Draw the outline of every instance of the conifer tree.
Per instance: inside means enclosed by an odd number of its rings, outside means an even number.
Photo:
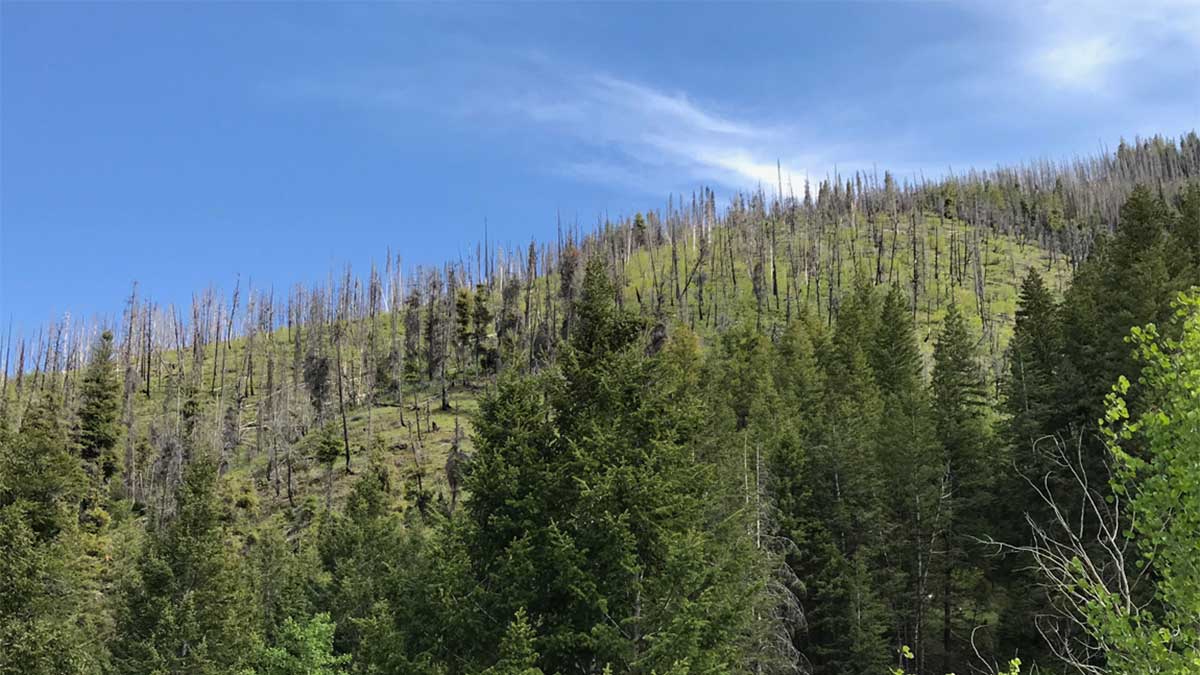
[[[948,672],[964,661],[969,649],[970,630],[975,627],[964,619],[976,593],[982,589],[983,580],[978,565],[969,567],[964,564],[969,559],[982,560],[981,553],[972,545],[973,537],[987,534],[995,467],[1004,465],[994,456],[986,412],[986,391],[973,342],[962,316],[955,305],[950,305],[934,350],[934,364],[931,384],[933,415],[942,451],[942,469],[945,475],[942,504],[943,513],[941,537],[944,551],[941,562],[941,637],[942,669]]]
[[[254,669],[243,671],[243,675],[342,675],[348,671],[341,668],[351,662],[350,655],[336,655],[332,652],[334,627],[327,614],[318,614],[303,624],[289,617],[282,625],[277,645],[263,648],[254,659]]]
[[[456,290],[455,305],[455,344],[459,369],[465,369],[465,359],[473,351],[472,316],[472,310],[475,300],[469,288],[464,286]],[[471,360],[473,364],[478,364],[473,354]],[[460,373],[460,377],[465,374]]]
[[[403,631],[420,632],[418,624],[436,619],[437,613],[429,610],[431,598],[416,597],[424,591],[410,592],[414,577],[419,578],[424,564],[419,560],[416,533],[406,533],[398,516],[392,509],[385,469],[374,460],[369,469],[354,484],[342,510],[325,512],[314,533],[317,561],[326,580],[319,588],[316,601],[317,608],[328,613],[337,626],[334,642],[337,653],[351,654],[358,663],[379,665],[380,654],[364,655],[364,634],[372,633],[377,643],[370,651],[394,651],[399,659],[406,658],[412,646]],[[435,623],[425,629],[437,633],[456,627]],[[408,618],[411,627],[398,626],[392,613]]]
[[[1121,208],[1121,216],[1115,235],[1108,241],[1101,242],[1094,253],[1080,268],[1063,302],[1063,323],[1066,366],[1060,377],[1059,404],[1066,412],[1066,421],[1091,442],[1093,466],[1102,459],[1103,447],[1094,431],[1096,421],[1102,416],[1104,399],[1112,383],[1119,377],[1135,378],[1137,369],[1131,350],[1124,337],[1132,327],[1152,322],[1163,324],[1170,314],[1169,304],[1173,293],[1168,262],[1168,229],[1174,219],[1167,205],[1147,188],[1139,185]],[[1136,410],[1139,403],[1134,399],[1129,402]]]
[[[1008,374],[1002,385],[1005,407],[1010,417],[1009,430],[1011,441],[1020,453],[1031,452],[1035,441],[1042,436],[1054,433],[1062,415],[1056,410],[1055,391],[1062,353],[1062,347],[1056,305],[1041,277],[1034,268],[1030,270],[1022,283],[1019,295],[1013,336],[1008,350]]]
[[[0,672],[42,674],[92,673],[101,671],[106,665],[106,649],[100,638],[106,634],[104,617],[95,605],[95,582],[91,566],[85,563],[85,550],[78,523],[78,506],[89,486],[77,459],[69,449],[67,436],[58,417],[59,404],[47,394],[32,402],[17,434],[0,436],[0,539],[3,551],[0,555]]]
[[[495,356],[489,343],[492,323],[494,317],[490,305],[490,295],[488,286],[480,283],[476,288],[474,305],[470,317],[473,346],[476,362],[481,364],[487,372],[494,372]]]
[[[86,470],[100,488],[106,486],[109,480],[120,468],[120,459],[116,449],[120,434],[119,418],[121,407],[121,388],[113,358],[113,335],[111,331],[105,330],[93,348],[90,361],[85,371],[80,391],[79,424],[77,441]]]
[[[1001,383],[1001,404],[1008,417],[1005,427],[1005,439],[1010,448],[1013,465],[1001,467],[998,488],[1004,496],[995,510],[993,537],[1008,542],[1022,542],[1028,539],[1027,516],[1040,523],[1049,523],[1052,516],[1031,485],[1051,485],[1056,494],[1066,494],[1066,472],[1056,465],[1054,450],[1059,439],[1056,435],[1067,426],[1065,415],[1056,396],[1063,367],[1063,343],[1058,308],[1037,270],[1030,269],[1020,288],[1014,331],[1007,353],[1007,372]],[[997,562],[1000,569],[997,575],[1007,587],[1008,607],[1000,618],[997,635],[999,653],[1020,653],[1029,663],[1050,663],[1049,654],[1037,625],[1028,618],[1044,611],[1050,601],[1024,558],[1009,556]]]
[[[117,632],[113,647],[113,666],[116,673],[229,673],[247,664],[261,642],[253,599],[238,558],[227,539],[228,533],[222,522],[217,493],[217,469],[212,459],[199,456],[187,465],[176,495],[177,509],[175,517],[150,534],[144,550],[136,561],[134,574],[124,583],[117,612]]]
[[[529,622],[527,615],[523,609],[519,609],[510,624],[500,644],[499,650],[499,659],[496,664],[483,671],[484,675],[542,675],[542,671],[536,667],[538,656],[533,643],[536,634]]]
[[[549,672],[597,671],[607,665],[620,672],[667,672],[684,664],[701,671],[733,669],[745,631],[753,580],[740,575],[751,549],[730,539],[704,498],[716,489],[714,468],[696,457],[698,398],[693,386],[698,365],[694,348],[670,347],[649,359],[639,341],[638,322],[618,309],[603,261],[593,257],[587,264],[568,346],[562,360],[561,381],[502,381],[496,394],[482,401],[466,511],[471,522],[470,551],[481,578],[492,591],[484,596],[489,615],[512,615],[524,606],[535,625],[539,666]],[[502,638],[493,632],[492,645]]]
[[[1174,288],[1181,292],[1185,292],[1192,286],[1200,285],[1200,182],[1195,182],[1185,188],[1180,198],[1178,209],[1179,213],[1177,221],[1172,231],[1169,247],[1169,271],[1174,281]]]
[[[875,457],[883,400],[868,358],[879,323],[879,299],[868,282],[861,279],[839,312],[834,333],[828,348],[820,352],[821,380],[826,384],[819,403],[819,426],[808,438],[803,481],[808,494],[800,509],[795,572],[808,589],[803,599],[808,629],[802,648],[817,674],[873,672],[883,668],[888,660],[886,644],[887,618],[884,601],[879,594],[882,579],[878,574],[878,557],[883,554],[880,523],[883,516],[882,484]]]
[[[885,528],[884,543],[885,576],[879,590],[889,604],[889,613],[897,627],[892,633],[901,643],[892,645],[896,649],[908,644],[914,651],[914,665],[923,671],[931,622],[929,600],[934,581],[933,576],[944,474],[929,399],[922,374],[922,357],[917,343],[914,323],[903,294],[894,287],[884,299],[878,330],[871,351],[873,370],[882,395],[885,412],[881,418],[876,446],[876,462],[881,475],[903,477],[889,482],[879,527]]]

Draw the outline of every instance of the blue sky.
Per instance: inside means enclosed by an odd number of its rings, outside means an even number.
[[[661,207],[669,196],[709,184],[723,193],[774,181],[776,161],[798,187],[806,176],[878,166],[904,176],[1090,153],[1134,135],[1185,133],[1200,121],[1200,2],[869,4],[459,5],[224,3],[0,3],[0,320],[23,332],[66,312],[83,318],[117,314],[133,280],[157,301],[182,303],[210,283],[230,291],[237,277],[261,287],[316,281],[348,262],[361,270],[390,246],[413,265],[469,255],[487,220],[493,238],[514,244],[553,236],[557,217],[589,226],[601,218]]]

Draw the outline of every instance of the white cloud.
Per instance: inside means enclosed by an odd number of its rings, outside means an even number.
[[[1104,84],[1110,68],[1124,60],[1125,55],[1120,47],[1112,42],[1107,35],[1066,39],[1039,49],[1032,56],[1029,65],[1042,79],[1062,87],[1077,89],[1096,89]]]
[[[807,146],[803,129],[755,120],[750,114],[719,110],[680,91],[669,91],[607,73],[573,68],[538,54],[508,54],[501,58],[445,63],[438,69],[424,72],[407,69],[361,73],[323,80],[294,82],[283,88],[283,94],[309,99],[321,99],[383,112],[421,107],[422,112],[452,117],[489,133],[514,127],[531,127],[539,141],[571,147],[568,158],[547,165],[575,179],[639,189],[651,195],[707,184],[739,189],[762,185],[769,190],[777,183],[777,160],[781,164],[784,181],[823,170],[823,156]]]
[[[1016,3],[990,6],[1015,20],[1015,47],[1026,70],[1046,85],[1071,92],[1076,91],[1112,96],[1139,73],[1152,69],[1191,64],[1193,71],[1200,56],[1200,3],[1193,0],[1101,0],[1090,3],[1066,2]]]
[[[738,188],[776,185],[780,161],[785,179],[815,169],[813,152],[799,153],[800,132],[795,128],[737,118],[704,105],[681,92],[670,92],[607,74],[565,74],[556,86],[548,86],[511,101],[510,110],[532,122],[620,156],[620,164],[639,168],[614,171],[614,162],[586,161],[568,163],[572,176],[602,180],[611,177],[626,185],[639,175],[642,187],[658,192],[678,184],[680,177]]]
[[[759,129],[715,116],[699,108],[684,95],[680,94],[671,95],[648,87],[605,75],[599,75],[594,78],[595,83],[605,92],[604,98],[610,103],[622,103],[636,105],[640,113],[648,115],[658,115],[666,119],[701,132],[746,137],[753,137],[759,134]]]

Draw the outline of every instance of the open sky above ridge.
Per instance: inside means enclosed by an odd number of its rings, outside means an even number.
[[[777,163],[799,191],[803,178],[876,167],[907,177],[1042,158],[1064,159],[1113,147],[1122,136],[1185,133],[1200,121],[1200,3],[1180,2],[1111,3],[530,5],[3,3],[0,7],[0,321],[26,333],[55,316],[116,315],[133,280],[158,301],[182,303],[211,282],[230,291],[236,279],[282,290],[293,283],[317,281],[348,262],[361,270],[389,246],[411,265],[472,256],[486,219],[492,239],[517,245],[554,236],[556,217],[582,225],[663,205],[668,195],[708,185],[725,192],[775,182]]]

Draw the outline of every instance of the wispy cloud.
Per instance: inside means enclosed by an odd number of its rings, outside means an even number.
[[[1040,78],[1057,86],[1071,89],[1096,90],[1105,84],[1110,68],[1124,60],[1125,55],[1121,46],[1113,42],[1109,36],[1069,37],[1068,38],[1038,49],[1030,57],[1028,65]]]
[[[1181,66],[1195,71],[1200,55],[1200,4],[1192,0],[1101,0],[1089,3],[1067,2],[1019,3],[996,6],[1016,20],[1015,36],[1020,62],[1042,84],[1067,93],[1088,93],[1110,97],[1120,94],[1139,74]]]
[[[705,183],[734,188],[773,187],[781,173],[784,181],[801,182],[805,173],[820,174],[831,164],[801,126],[758,119],[745,111],[721,109],[711,102],[702,102],[683,91],[664,89],[604,72],[569,66],[538,54],[523,53],[487,64],[443,64],[438,74],[400,70],[296,81],[276,90],[288,95],[380,110],[412,107],[455,118],[480,130],[516,127],[571,149],[549,165],[555,170],[574,179],[619,185],[655,194]]]
[[[419,117],[475,134],[490,149],[530,148],[519,160],[569,179],[658,195],[704,184],[736,189],[775,186],[777,181],[800,188],[806,175],[817,180],[833,172],[887,168],[903,178],[938,175],[953,167],[991,162],[1008,145],[1037,137],[1043,144],[1067,136],[1113,141],[1116,135],[1178,131],[1194,124],[1198,94],[1186,91],[1200,76],[1200,3],[1195,0],[1099,0],[1095,2],[979,3],[967,10],[976,20],[965,30],[921,47],[884,45],[890,58],[885,69],[868,68],[850,78],[852,86],[782,89],[770,101],[712,83],[690,82],[689,86],[572,61],[569,57],[525,49],[486,48],[465,40],[416,66],[325,73],[284,86],[284,94],[373,112],[385,134]],[[810,62],[798,60],[779,67],[807,68]],[[661,72],[651,63],[640,72]]]
[[[801,149],[805,141],[801,128],[739,116],[699,102],[683,92],[664,90],[604,73],[582,73],[564,77],[560,87],[547,87],[511,101],[508,112],[615,156],[611,164],[591,158],[569,160],[560,165],[566,173],[579,177],[604,178],[619,177],[626,183],[636,175],[644,187],[659,190],[663,185],[646,185],[645,178],[654,183],[677,182],[680,177],[699,182],[713,182],[732,187],[752,187],[758,184],[775,185],[780,171],[786,176],[803,176],[806,171],[817,171],[822,160],[811,148]]]

